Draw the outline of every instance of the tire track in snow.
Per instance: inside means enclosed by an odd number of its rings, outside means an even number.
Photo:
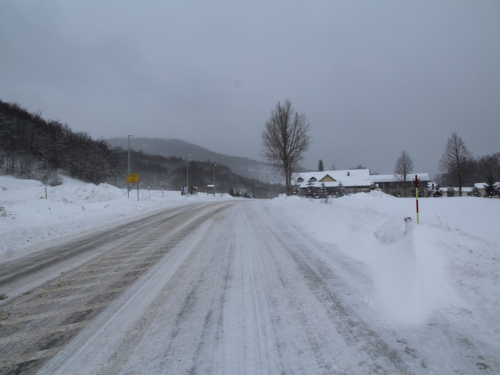
[[[391,348],[372,330],[363,322],[353,309],[343,302],[341,297],[334,293],[329,287],[324,277],[327,273],[331,279],[338,277],[330,270],[320,270],[323,266],[316,259],[314,266],[310,265],[311,260],[304,255],[315,241],[311,238],[306,238],[293,234],[288,227],[275,227],[274,237],[278,247],[289,261],[289,265],[295,270],[289,270],[290,274],[283,273],[286,268],[282,267],[283,282],[291,288],[303,288],[302,282],[308,288],[309,292],[297,291],[293,294],[307,297],[303,304],[294,306],[297,315],[306,330],[309,342],[320,367],[326,371],[334,373],[347,371],[352,372],[412,374],[412,372],[395,350]],[[265,221],[262,227],[271,226],[273,219],[270,215],[261,216]],[[323,329],[319,330],[315,320],[323,321]],[[332,334],[328,337],[323,333],[328,331]],[[282,258],[280,264],[287,264]],[[296,282],[300,277],[301,283]],[[337,338],[332,340],[336,333]],[[309,297],[314,296],[314,301]],[[339,350],[342,345],[346,346]],[[333,352],[334,356],[329,355]]]
[[[33,373],[51,356],[55,354],[81,330],[97,317],[109,304],[138,280],[140,276],[156,264],[180,241],[195,229],[197,225],[213,214],[213,208],[201,207],[178,215],[175,221],[168,220],[174,218],[167,213],[167,220],[159,221],[150,230],[138,235],[125,247],[117,246],[106,251],[104,255],[56,279],[52,282],[11,301],[3,307],[8,312],[7,318],[0,327],[0,374],[15,373]],[[99,267],[105,263],[107,267]]]
[[[182,240],[174,244],[169,254],[121,296],[65,349],[42,369],[45,372],[65,374],[85,374],[94,369],[108,373],[134,372],[135,363],[147,363],[134,373],[145,373],[150,366],[155,365],[155,372],[161,371],[164,362],[170,360],[170,364],[182,368],[190,368],[189,353],[193,351],[203,322],[203,313],[206,309],[193,309],[204,298],[198,287],[204,284],[205,277],[185,277],[190,274],[197,275],[193,271],[205,264],[203,253],[203,246],[199,246],[207,227],[205,222],[220,210],[235,203],[221,205],[216,211],[212,210],[190,224],[188,230],[191,235],[182,235]],[[161,351],[161,356],[155,356],[155,350],[139,353],[135,353],[135,349],[142,340],[153,343],[155,349]],[[193,330],[178,329],[186,325],[186,321],[192,323]],[[176,324],[164,324],[165,320],[176,322]]]

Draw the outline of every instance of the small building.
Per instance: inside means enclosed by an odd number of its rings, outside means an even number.
[[[304,195],[309,185],[318,190],[324,185],[328,195],[336,195],[340,186],[342,186],[345,194],[360,192],[369,192],[372,186],[372,182],[370,178],[369,169],[356,169],[352,170],[344,170],[298,173],[293,174],[292,179],[292,184],[295,184],[301,190],[301,194]]]
[[[378,188],[388,194],[399,196],[404,196],[404,181],[401,181],[398,177],[393,174],[383,175],[370,175],[369,169],[355,169],[351,170],[341,170],[316,172],[296,173],[292,175],[292,185],[295,184],[301,191],[301,195],[304,195],[309,185],[319,190],[323,184],[329,195],[336,195],[341,184],[345,194],[361,192],[368,192],[374,188]],[[414,189],[414,183],[415,175],[417,175],[419,182],[426,195],[429,189],[428,185],[430,181],[428,173],[417,173],[408,175],[406,183],[408,197],[411,193],[411,189]]]
[[[372,175],[370,176],[373,182],[377,188],[381,189],[385,193],[397,196],[404,196],[405,184],[406,183],[399,178],[400,177],[393,174],[389,174],[385,175]],[[419,181],[419,187],[422,187],[426,196],[429,190],[429,186],[430,179],[428,173],[415,173],[409,174],[407,176],[406,186],[407,196],[410,196],[411,190],[415,188],[415,174]]]
[[[207,195],[214,195],[215,197],[215,185],[207,185]]]

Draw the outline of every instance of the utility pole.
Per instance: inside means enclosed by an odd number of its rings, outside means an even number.
[[[134,135],[128,135],[128,175],[130,175],[130,137],[134,137]],[[127,181],[127,186],[128,196],[129,198],[129,194],[130,188],[129,189],[129,184]]]
[[[214,192],[214,198],[215,196],[215,168],[217,165],[215,162],[213,165],[213,176]]]
[[[187,187],[186,185],[187,190],[186,193],[186,197],[188,197],[189,193],[189,169],[188,171],[189,158],[190,154],[187,154]]]

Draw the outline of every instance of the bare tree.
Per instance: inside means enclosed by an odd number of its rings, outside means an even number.
[[[404,197],[407,197],[407,183],[408,175],[413,172],[414,165],[412,159],[408,153],[404,149],[401,154],[396,163],[395,168],[394,174],[397,179],[403,182],[404,186]]]
[[[472,158],[472,155],[465,145],[465,144],[461,137],[460,138],[455,131],[448,140],[445,151],[440,160],[439,165],[441,170],[457,180],[459,189],[459,196],[462,196],[462,190],[463,182],[470,168]]]
[[[290,186],[291,174],[295,171],[298,166],[299,161],[303,158],[303,154],[308,148],[311,140],[308,134],[310,127],[304,114],[298,114],[292,106],[290,101],[286,99],[283,105],[279,102],[275,107],[265,125],[265,129],[262,134],[263,156],[267,158],[270,163],[283,171],[286,177],[286,194],[290,196]]]

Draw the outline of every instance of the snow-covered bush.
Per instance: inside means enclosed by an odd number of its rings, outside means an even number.
[[[480,190],[476,187],[475,186],[472,190],[472,195],[475,197],[480,197],[482,196]]]
[[[253,198],[253,194],[251,190],[242,183],[238,183],[232,186],[231,186],[228,192],[231,196],[236,197]]]

